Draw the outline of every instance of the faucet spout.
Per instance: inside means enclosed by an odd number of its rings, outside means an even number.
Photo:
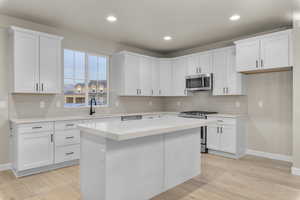
[[[93,107],[93,102],[96,107],[97,103],[95,97],[92,97],[90,100],[90,115],[92,115],[96,113],[96,109],[94,108]]]

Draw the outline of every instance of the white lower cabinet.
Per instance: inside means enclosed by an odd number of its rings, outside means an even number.
[[[210,151],[216,153],[216,152],[229,156],[233,157],[238,158],[244,155],[246,151],[246,144],[245,123],[245,119],[241,117],[232,118],[222,117],[207,117],[210,119],[217,120],[217,124],[208,126],[207,131],[207,146]]]
[[[17,165],[18,170],[25,170],[49,165],[53,163],[53,142],[51,138],[52,138],[53,133],[51,132],[38,132],[34,133],[22,133],[18,138],[18,142],[19,150],[18,152],[19,158],[18,167]]]

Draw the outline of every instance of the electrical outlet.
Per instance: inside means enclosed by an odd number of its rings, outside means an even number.
[[[3,109],[7,107],[7,102],[3,100],[4,101],[0,101],[0,108]]]
[[[236,108],[240,108],[240,106],[241,106],[239,101],[236,101],[235,104]]]
[[[181,102],[179,100],[177,103],[177,106],[181,106]]]
[[[59,101],[56,102],[56,107],[59,108],[61,107],[61,102]]]
[[[116,101],[115,104],[116,107],[119,107],[119,101]]]
[[[150,106],[154,105],[153,104],[152,100],[151,102],[150,100],[148,104],[150,105],[148,106]]]
[[[45,108],[45,102],[44,101],[40,101],[40,108]]]
[[[258,106],[261,108],[263,108],[264,105],[262,100],[261,99],[258,103]]]

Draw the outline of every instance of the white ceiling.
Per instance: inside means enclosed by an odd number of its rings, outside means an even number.
[[[245,35],[256,33],[292,24],[292,0],[0,0],[0,13],[43,24],[89,34],[99,38],[103,38],[150,50],[164,53],[231,39]],[[115,14],[118,18],[117,23],[111,24],[104,19],[109,14]],[[236,13],[241,14],[241,20],[235,22],[229,21],[229,17]],[[163,41],[162,37],[166,35],[170,35],[175,39],[170,42]]]

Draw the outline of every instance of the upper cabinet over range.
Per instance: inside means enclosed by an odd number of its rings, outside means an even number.
[[[237,63],[236,68],[238,72],[250,73],[253,72],[283,70],[293,66],[292,51],[292,41],[291,43],[292,35],[292,30],[286,30],[278,32],[264,35],[235,42],[236,46],[236,61]]]
[[[61,42],[63,37],[48,34],[15,27],[10,27],[10,65],[11,93],[31,93],[54,94],[61,92]]]

